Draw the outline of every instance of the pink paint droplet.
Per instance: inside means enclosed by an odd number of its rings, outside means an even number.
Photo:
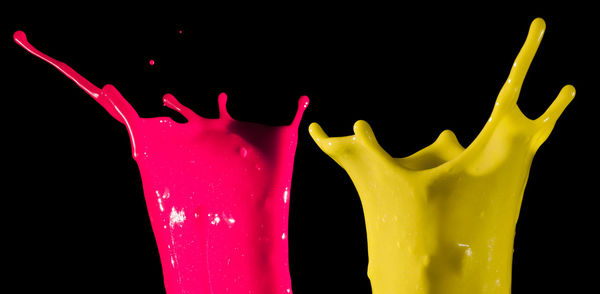
[[[149,62],[149,63],[152,67],[155,63],[155,62],[152,58]]]
[[[183,33],[182,30],[179,30],[178,33],[181,34]]]

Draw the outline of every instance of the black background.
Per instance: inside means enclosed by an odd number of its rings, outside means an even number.
[[[592,59],[598,33],[594,18],[585,14],[592,9],[568,6],[527,8],[508,4],[473,7],[342,5],[329,7],[308,5],[228,7],[185,7],[173,5],[173,11],[148,4],[128,14],[119,6],[102,5],[86,8],[71,6],[45,12],[45,16],[32,15],[30,8],[4,8],[3,47],[3,140],[5,159],[3,218],[4,267],[12,273],[5,285],[20,287],[18,293],[39,292],[33,288],[62,293],[164,293],[161,268],[144,201],[140,176],[131,154],[126,130],[63,74],[24,51],[11,40],[14,30],[24,30],[33,46],[66,63],[96,85],[114,84],[142,117],[169,116],[181,121],[180,116],[162,106],[162,94],[171,93],[201,116],[217,118],[217,94],[227,92],[229,113],[236,119],[275,125],[290,124],[300,95],[308,95],[311,101],[300,127],[291,196],[289,239],[291,270],[294,293],[372,293],[366,271],[368,264],[363,214],[358,196],[347,174],[314,144],[307,131],[310,122],[319,122],[330,136],[351,135],[353,122],[361,118],[370,122],[382,147],[395,157],[406,156],[431,143],[443,129],[452,129],[465,147],[477,136],[489,116],[496,97],[525,38],[531,21],[538,16],[546,19],[547,31],[522,89],[519,106],[530,119],[541,114],[566,83],[574,84],[578,93],[534,158],[517,228],[513,268],[513,293],[537,293],[554,292],[582,293],[596,284],[596,184],[597,168],[594,157],[597,122],[593,104],[598,99],[597,66]]]

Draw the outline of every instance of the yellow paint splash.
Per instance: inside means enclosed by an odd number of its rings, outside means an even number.
[[[565,86],[544,114],[534,120],[527,118],[516,104],[523,81],[545,31],[545,21],[538,17],[532,23],[526,40],[513,65],[508,78],[501,90],[489,120],[480,133],[468,148],[462,148],[452,131],[444,130],[433,144],[407,157],[394,158],[381,148],[367,122],[356,121],[353,136],[329,138],[317,123],[311,124],[309,130],[312,137],[321,149],[346,170],[356,187],[362,202],[366,221],[369,258],[368,272],[374,294],[403,293],[469,294],[474,293],[510,293],[514,233],[525,186],[534,154],[549,135],[562,112],[575,96],[575,88],[570,85]]]

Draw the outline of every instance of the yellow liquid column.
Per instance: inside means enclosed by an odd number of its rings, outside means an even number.
[[[510,293],[513,242],[524,189],[534,154],[551,132],[556,121],[575,95],[575,88],[570,85],[565,86],[544,114],[532,121],[521,112],[516,103],[525,76],[545,31],[545,22],[537,17],[532,23],[526,40],[513,65],[508,78],[501,90],[489,120],[471,145],[465,149],[458,142],[453,132],[445,129],[433,144],[407,157],[394,159],[378,144],[371,128],[366,121],[356,121],[353,136],[329,138],[317,123],[311,124],[309,130],[312,137],[321,149],[346,170],[355,185],[362,202],[367,230],[369,260],[368,273],[374,294],[401,294],[424,293],[447,294]]]

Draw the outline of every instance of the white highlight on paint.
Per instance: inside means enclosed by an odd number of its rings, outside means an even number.
[[[220,214],[218,213],[208,213],[209,220],[211,225],[217,225],[222,221],[226,224],[227,224],[230,229],[236,222],[235,218],[232,218],[234,217],[224,212]]]
[[[472,256],[472,250],[470,246],[471,245],[458,243],[459,248],[460,247],[464,247],[466,248],[465,250],[465,254],[468,256]]]
[[[213,214],[209,213],[208,216],[210,219],[210,223],[213,225],[218,225],[221,220],[221,219],[217,213],[216,212],[213,217]]]
[[[169,224],[171,228],[174,228],[174,225],[177,224],[181,226],[186,219],[185,213],[183,208],[179,211],[176,210],[173,206],[171,212],[170,216],[170,220]]]
[[[158,205],[159,203],[159,208],[161,212],[164,212],[163,199],[168,199],[170,196],[170,192],[168,188],[165,188],[164,192],[162,194],[157,190],[155,190],[155,193],[157,197]]]
[[[284,192],[283,197],[284,203],[288,203],[287,202],[289,198],[289,191],[288,189],[290,188],[286,187]]]

